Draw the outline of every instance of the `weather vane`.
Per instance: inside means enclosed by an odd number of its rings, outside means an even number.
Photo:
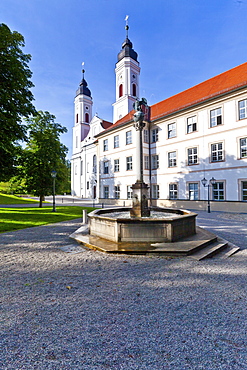
[[[83,78],[84,78],[85,69],[84,68],[84,64],[86,63],[82,62],[82,66],[83,70],[82,68]]]
[[[128,38],[128,28],[129,30],[128,21],[129,15],[126,15],[125,19],[126,23],[125,30],[126,28],[126,38]]]

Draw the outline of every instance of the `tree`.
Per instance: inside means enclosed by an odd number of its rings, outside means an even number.
[[[26,127],[22,121],[22,117],[28,117],[32,114],[35,114],[35,109],[32,103],[34,98],[30,89],[34,86],[30,79],[32,75],[27,63],[31,60],[31,55],[23,53],[22,49],[25,45],[24,39],[22,35],[14,30],[12,33],[6,24],[0,24],[0,180],[5,180],[9,178],[13,175],[16,153],[16,142],[26,138]]]
[[[65,181],[67,181],[66,160],[66,155],[68,151],[67,147],[60,142],[60,135],[68,131],[66,128],[55,122],[56,117],[48,112],[39,111],[36,115],[31,118],[26,119],[29,129],[27,144],[26,148],[23,149],[23,153],[21,157],[20,176],[24,177],[27,189],[27,190],[40,198],[40,207],[42,207],[42,201],[45,196],[52,193],[52,182],[51,171],[56,169],[57,175],[57,180],[56,182],[58,186]]]

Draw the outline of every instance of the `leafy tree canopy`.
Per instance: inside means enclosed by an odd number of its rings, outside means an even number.
[[[16,141],[25,140],[26,127],[22,122],[22,118],[35,114],[35,109],[32,103],[34,98],[30,89],[34,86],[31,80],[32,73],[28,66],[31,56],[23,53],[22,49],[25,45],[24,39],[22,35],[14,30],[13,32],[4,24],[0,24],[0,179],[2,180],[11,176],[13,172],[14,159],[16,154],[15,147]]]
[[[57,185],[67,180],[68,171],[66,171],[67,166],[66,155],[68,151],[67,147],[60,142],[60,135],[68,131],[66,128],[55,122],[56,117],[48,112],[39,111],[36,115],[31,118],[26,119],[29,129],[27,145],[23,152],[20,169],[21,173],[25,180],[28,191],[40,197],[40,206],[42,206],[42,199],[44,196],[52,193],[52,183],[51,170],[57,170]]]

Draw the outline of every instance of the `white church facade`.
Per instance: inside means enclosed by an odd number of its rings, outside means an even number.
[[[150,202],[158,205],[205,209],[205,205],[208,199],[213,200],[212,207],[219,210],[233,209],[241,212],[247,209],[247,62],[178,94],[151,106],[149,119],[143,131],[143,168],[144,180],[150,188]],[[77,92],[75,100],[75,121],[73,129],[72,182],[72,195],[84,198],[94,198],[102,202],[128,205],[131,201],[131,186],[136,182],[136,132],[133,126],[133,103],[139,95],[140,69],[136,52],[127,36],[119,53],[115,71],[116,77],[116,100],[113,106],[113,123],[105,121],[96,116],[92,117],[92,97],[84,77]]]

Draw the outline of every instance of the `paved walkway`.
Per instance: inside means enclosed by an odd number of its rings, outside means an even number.
[[[66,253],[60,249],[73,243],[67,236],[80,226],[77,220],[0,234],[0,302],[1,306],[0,341],[0,370],[103,370],[107,369],[118,370],[240,370],[247,369],[247,356],[246,335],[247,329],[246,314],[247,255],[239,253],[226,260],[212,259],[200,262],[184,258],[112,256],[82,248],[79,254]],[[203,212],[198,215],[199,226],[207,226],[213,231],[217,230],[239,242],[246,249],[246,215],[223,214],[215,213],[207,214]]]

